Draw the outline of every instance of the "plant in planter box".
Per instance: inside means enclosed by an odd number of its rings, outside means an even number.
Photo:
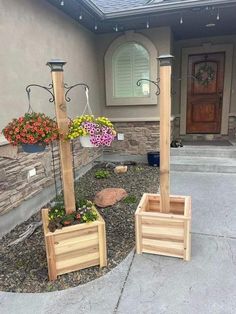
[[[54,281],[58,275],[78,270],[97,265],[103,267],[107,265],[106,240],[105,223],[92,202],[85,200],[81,200],[77,202],[76,210],[71,213],[66,213],[64,206],[62,202],[56,203],[51,209],[45,208],[42,211],[42,216],[47,256],[49,279]]]
[[[34,147],[38,152],[44,150],[46,145],[59,138],[59,131],[56,122],[52,119],[43,113],[29,112],[23,116],[13,119],[2,131],[5,137],[11,144],[16,145],[22,145],[23,150],[27,152],[35,152]]]
[[[62,227],[67,226],[95,221],[98,219],[98,214],[96,210],[95,206],[91,201],[85,200],[86,201],[81,201],[80,200],[77,208],[74,212],[70,214],[66,214],[64,207],[61,203],[56,204],[51,208],[49,209],[48,214],[49,222],[48,227],[51,232],[53,232],[57,229],[61,229]]]
[[[104,117],[100,117],[96,118],[92,115],[84,115],[77,117],[70,122],[69,128],[69,132],[67,137],[70,139],[74,139],[80,136],[81,145],[84,147],[91,147],[110,146],[112,142],[115,138],[116,134],[114,127],[110,120]]]

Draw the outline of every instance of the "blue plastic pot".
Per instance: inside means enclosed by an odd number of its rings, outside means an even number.
[[[156,151],[152,152],[148,152],[147,154],[148,164],[151,166],[155,167],[159,167],[160,165],[160,153]]]
[[[37,144],[23,144],[21,145],[24,152],[29,153],[36,153],[43,152],[45,150],[46,146],[45,144],[39,143],[41,144],[35,143]]]

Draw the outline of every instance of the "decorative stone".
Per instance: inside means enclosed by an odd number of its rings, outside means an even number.
[[[114,171],[116,174],[123,173],[127,172],[128,167],[126,166],[116,166],[114,170]]]
[[[94,203],[99,207],[106,207],[111,206],[113,205],[127,196],[127,192],[124,189],[120,188],[106,188],[99,192],[95,195]]]

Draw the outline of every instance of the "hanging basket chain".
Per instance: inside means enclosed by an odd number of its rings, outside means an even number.
[[[55,164],[55,160],[54,147],[52,141],[51,143],[51,147],[52,161],[53,170],[54,182],[55,188],[56,198],[58,195],[58,190],[57,186],[56,173]]]

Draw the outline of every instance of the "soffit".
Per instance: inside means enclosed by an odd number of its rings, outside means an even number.
[[[123,32],[129,30],[134,30],[145,29],[148,21],[150,28],[166,26],[171,26],[175,39],[183,39],[214,36],[236,34],[236,25],[235,21],[236,11],[236,1],[224,1],[224,5],[212,6],[196,6],[172,10],[167,10],[150,13],[146,13],[129,16],[113,18],[106,18],[103,12],[105,4],[109,3],[106,10],[109,10],[119,3],[122,8],[126,5],[128,9],[133,0],[93,0],[93,4],[97,7],[95,8],[85,4],[91,4],[91,1],[64,0],[64,6],[61,6],[59,0],[47,0],[53,5],[62,10],[85,27],[98,34],[116,32],[114,31]],[[152,5],[160,6],[164,3],[170,5],[174,3],[198,3],[203,1],[191,0],[166,0],[162,1],[156,0],[152,1],[140,0],[135,0],[135,4],[133,8],[141,7],[143,2],[145,6]],[[215,27],[206,27],[207,24],[215,24]],[[79,21],[79,17],[82,12],[83,19]],[[219,12],[220,19],[216,20]],[[179,24],[182,16],[183,23]],[[94,29],[97,24],[97,30]]]

